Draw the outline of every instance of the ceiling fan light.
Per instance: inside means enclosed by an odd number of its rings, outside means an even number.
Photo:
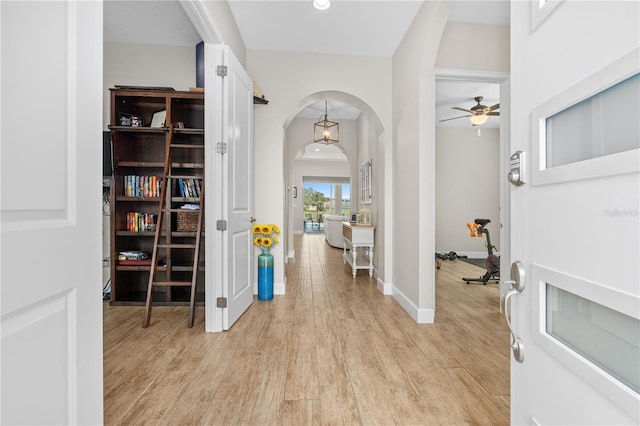
[[[474,115],[471,117],[470,118],[471,123],[474,125],[480,125],[484,124],[488,120],[488,116],[483,114],[479,114],[481,115]]]
[[[318,10],[324,10],[328,9],[331,5],[331,4],[329,0],[314,0],[313,2],[313,6]]]

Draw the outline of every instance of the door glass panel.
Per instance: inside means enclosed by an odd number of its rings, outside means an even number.
[[[640,320],[634,318],[546,283],[546,332],[595,364],[638,393],[640,393]]]
[[[640,115],[640,73],[635,75],[581,102],[551,116],[546,119],[546,167],[549,168],[640,148],[640,127],[637,120]]]

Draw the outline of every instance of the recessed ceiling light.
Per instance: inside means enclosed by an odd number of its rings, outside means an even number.
[[[328,9],[331,5],[330,1],[328,0],[314,0],[313,5],[317,10],[324,10]]]
[[[318,148],[317,148],[313,151],[318,152],[321,150]]]

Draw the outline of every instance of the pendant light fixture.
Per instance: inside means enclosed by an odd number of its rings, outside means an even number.
[[[314,124],[314,142],[328,145],[340,142],[339,141],[339,123],[331,120],[328,115],[327,105],[327,101],[325,101],[325,112],[324,116],[321,116],[319,121]]]

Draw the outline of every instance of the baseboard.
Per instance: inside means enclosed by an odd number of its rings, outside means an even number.
[[[379,278],[377,278],[377,287],[380,292],[384,295],[392,295],[393,286],[390,284],[385,283]]]
[[[426,323],[430,324],[434,322],[435,313],[433,309],[420,309],[400,291],[394,286],[391,294],[394,298],[416,322],[421,324]]]
[[[287,257],[288,259],[292,259],[295,258],[295,249],[293,249],[288,253]]]

